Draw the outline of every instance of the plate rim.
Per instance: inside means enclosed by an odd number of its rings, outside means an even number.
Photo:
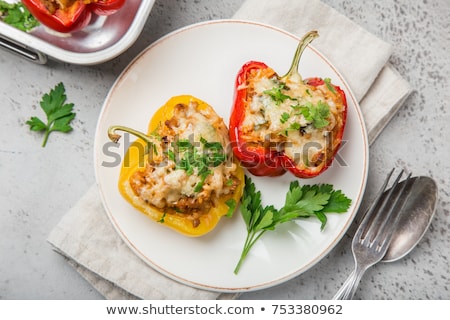
[[[103,206],[109,219],[115,230],[133,252],[152,269],[174,281],[195,288],[210,291],[228,293],[240,293],[254,291],[269,288],[286,282],[300,275],[309,270],[326,256],[339,243],[350,227],[360,208],[367,184],[369,164],[369,148],[368,135],[361,108],[346,80],[336,67],[318,50],[312,45],[308,46],[338,75],[346,90],[351,95],[346,99],[351,99],[354,105],[360,129],[362,130],[363,135],[362,139],[364,152],[362,182],[358,188],[359,190],[357,199],[351,199],[355,204],[355,208],[345,225],[340,231],[338,235],[334,238],[320,254],[296,271],[258,285],[227,288],[202,284],[195,281],[186,279],[167,270],[161,268],[151,261],[131,242],[110,213],[99,179],[99,171],[97,167],[98,159],[97,161],[98,139],[95,138],[94,149],[94,159],[96,184],[101,197]],[[171,38],[185,32],[214,24],[247,24],[259,27],[266,28],[279,32],[298,41],[302,38],[284,29],[268,24],[242,19],[217,19],[207,21],[199,22],[178,28],[156,40],[145,48],[133,59],[129,63],[123,70],[112,85],[100,112],[95,132],[96,138],[98,136],[102,120],[107,110],[108,101],[113,94],[114,90],[126,77],[130,69],[154,47]]]

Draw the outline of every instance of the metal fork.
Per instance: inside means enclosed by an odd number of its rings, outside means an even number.
[[[352,299],[356,291],[358,285],[365,271],[372,266],[382,260],[387,251],[398,220],[398,214],[406,201],[410,188],[406,187],[412,174],[408,175],[404,183],[399,185],[399,181],[404,171],[402,170],[395,180],[390,190],[385,192],[387,186],[394,170],[392,168],[385,181],[374,202],[366,212],[363,219],[354,236],[352,243],[352,250],[355,262],[355,268],[351,275],[346,280],[341,288],[333,298],[339,300]]]

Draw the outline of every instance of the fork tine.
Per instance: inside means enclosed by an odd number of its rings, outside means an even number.
[[[385,219],[382,225],[379,230],[377,238],[381,241],[378,245],[380,251],[386,251],[389,245],[397,223],[400,212],[408,197],[404,197],[404,191],[407,187],[411,187],[409,181],[412,173],[410,173],[400,187],[396,195],[395,200],[392,204],[388,213],[387,214],[388,219]],[[397,189],[398,185],[397,183],[395,189]]]
[[[376,214],[374,218],[370,220],[370,224],[367,229],[361,237],[364,242],[367,238],[367,241],[372,242],[377,234],[384,228],[386,224],[389,219],[388,219],[392,212],[393,206],[390,207],[390,210],[387,210],[390,203],[399,181],[404,171],[402,170],[397,177],[388,193],[382,200],[379,207],[375,206],[380,214]]]
[[[393,168],[389,173],[386,178],[375,199],[372,204],[366,212],[363,217],[363,219],[360,224],[354,236],[354,240],[361,237],[362,233],[367,229],[367,226],[372,219],[373,214],[377,211],[376,209],[379,205],[384,192],[388,184],[392,174],[393,173],[395,168]]]

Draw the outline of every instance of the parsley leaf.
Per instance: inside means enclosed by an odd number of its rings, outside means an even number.
[[[326,103],[319,101],[315,107],[311,108],[310,109],[310,113],[312,118],[313,124],[317,129],[327,126],[330,122],[325,118],[329,117],[330,111],[329,107]]]
[[[243,218],[247,228],[247,234],[240,259],[235,267],[234,274],[238,273],[243,262],[253,246],[260,237],[267,231],[275,229],[277,225],[300,218],[316,217],[321,223],[321,230],[323,230],[327,222],[326,213],[342,213],[347,211],[352,201],[344,195],[340,190],[334,190],[332,185],[328,184],[321,184],[300,186],[297,180],[290,183],[289,191],[287,192],[284,206],[278,210],[273,205],[263,206],[261,199],[261,192],[257,190],[250,177],[245,176],[245,185],[240,207]]]
[[[31,117],[26,123],[30,126],[30,130],[35,131],[45,131],[42,147],[45,147],[50,133],[54,131],[59,131],[65,133],[69,132],[73,129],[70,125],[70,123],[74,118],[76,114],[72,112],[74,105],[73,103],[66,103],[66,97],[64,84],[59,82],[48,94],[44,94],[40,103],[40,105],[47,117],[47,123],[35,116]]]
[[[275,101],[276,105],[279,105],[287,99],[296,100],[289,96],[282,93],[282,90],[286,88],[285,84],[283,83],[282,83],[275,87],[274,87],[271,89],[263,91],[263,93],[268,95]]]
[[[232,198],[231,198],[227,200],[226,199],[225,203],[228,207],[229,208],[226,214],[226,216],[230,218],[233,214],[235,211],[237,204],[236,200]]]
[[[31,30],[35,27],[41,24],[33,17],[29,11],[21,2],[13,3],[9,3],[5,1],[0,0],[0,20],[17,28],[23,31],[27,32]]]
[[[291,106],[297,113],[297,115],[302,115],[305,119],[313,124],[315,128],[319,129],[324,127],[329,124],[328,118],[330,114],[330,109],[327,103],[320,101],[315,105],[309,102],[304,103],[306,104]]]
[[[341,190],[339,190],[331,192],[330,198],[328,202],[324,207],[322,212],[334,212],[341,213],[346,211],[350,205],[351,204],[351,200],[346,197],[342,192]]]
[[[301,129],[301,125],[298,123],[292,123],[289,127],[288,129],[291,130],[299,130]]]
[[[176,169],[184,170],[189,176],[195,173],[201,178],[194,188],[194,192],[200,192],[203,188],[205,181],[209,175],[213,174],[213,171],[208,168],[212,167],[216,167],[222,164],[227,159],[222,144],[219,142],[209,142],[201,136],[200,141],[204,147],[202,151],[187,139],[180,139],[172,143],[173,151],[168,149],[167,155],[170,160],[174,161],[176,165]],[[182,153],[183,157],[177,161],[177,155],[181,154]]]
[[[289,120],[290,116],[290,114],[286,112],[285,112],[281,115],[280,120],[280,122],[283,124],[287,122]]]
[[[335,94],[336,94],[336,91],[334,86],[331,82],[331,79],[330,78],[326,78],[325,77],[324,82],[326,85],[328,89],[329,90]]]

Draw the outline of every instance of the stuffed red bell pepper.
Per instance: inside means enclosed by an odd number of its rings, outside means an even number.
[[[56,31],[63,33],[70,33],[82,29],[90,23],[93,13],[99,15],[111,15],[121,8],[124,4],[126,0],[22,0],[23,4],[28,8],[32,15],[44,25]]]
[[[237,76],[234,103],[231,114],[229,130],[234,154],[251,173],[258,176],[279,176],[289,171],[299,178],[311,178],[317,176],[329,167],[341,143],[347,116],[347,106],[345,93],[337,86],[332,84],[330,79],[312,78],[303,80],[298,70],[301,54],[309,43],[319,35],[316,31],[311,31],[301,40],[288,73],[281,77],[271,68],[262,62],[250,61],[243,66]]]

